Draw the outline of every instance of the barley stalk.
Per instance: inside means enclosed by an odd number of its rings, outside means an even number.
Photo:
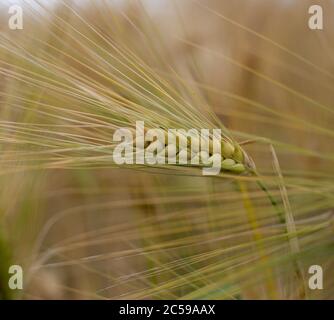
[[[318,142],[333,137],[334,133],[324,119],[332,120],[333,109],[316,101],[291,81],[288,86],[283,77],[268,72],[292,65],[290,60],[274,68],[261,68],[262,60],[255,55],[244,59],[191,38],[179,39],[177,52],[184,50],[193,51],[196,62],[204,62],[203,67],[208,76],[201,77],[201,68],[188,64],[191,55],[187,52],[184,60],[173,56],[175,47],[166,49],[148,16],[141,17],[138,10],[119,12],[102,7],[93,19],[79,7],[65,3],[53,11],[41,4],[41,12],[32,7],[24,9],[27,32],[0,32],[0,135],[1,223],[12,226],[0,245],[8,248],[19,233],[13,226],[23,226],[22,233],[30,231],[25,225],[40,217],[41,230],[22,241],[29,244],[32,238],[37,240],[31,254],[32,270],[81,267],[105,277],[103,288],[95,288],[94,297],[121,283],[127,291],[119,293],[110,292],[111,297],[150,298],[244,298],[249,287],[256,289],[260,279],[271,278],[267,291],[275,291],[277,283],[283,289],[267,296],[286,296],[280,274],[293,269],[286,266],[294,260],[284,250],[288,244],[280,195],[288,213],[293,209],[294,221],[286,214],[291,233],[299,239],[298,255],[308,263],[320,253],[330,256],[331,221],[333,204],[332,163],[334,158],[329,148],[318,149]],[[119,128],[129,128],[134,133],[135,121],[144,121],[147,126],[145,133],[156,128],[162,129],[166,142],[159,144],[159,152],[155,153],[155,141],[149,141],[142,147],[136,145],[127,156],[133,161],[139,153],[152,154],[163,161],[119,165],[112,159],[117,144],[112,136]],[[184,137],[169,141],[168,132],[170,128],[190,129],[215,128],[222,130],[219,153],[214,150],[215,136],[209,135],[209,150],[192,151],[202,143],[195,137]],[[274,143],[282,154],[282,173],[268,168],[270,162],[263,156],[266,146],[242,147],[255,139]],[[240,69],[247,93],[216,82],[227,65]],[[132,269],[125,276],[111,270],[106,276],[100,268],[106,259],[125,260],[129,258],[135,262],[121,265]],[[277,43],[248,28],[210,9],[204,11],[246,32],[270,45]],[[201,178],[203,170],[211,167],[219,160],[218,180]],[[272,87],[287,94],[281,101],[292,101],[285,109],[273,97]],[[299,99],[307,104],[307,109],[319,115],[319,119],[308,118]],[[308,61],[288,50],[282,50],[301,63]],[[331,74],[308,62],[308,66],[327,77]],[[295,64],[295,77],[309,73]],[[268,96],[257,95],[263,86],[268,86]],[[326,79],[320,79],[324,90],[332,88]],[[275,60],[258,51],[266,64]],[[169,155],[175,149],[175,163],[168,163]],[[304,145],[293,139],[295,135],[306,138]],[[284,188],[277,188],[277,177],[283,181],[284,172]],[[114,169],[118,167],[134,169],[129,172]],[[7,276],[7,266],[0,273],[0,277]],[[24,247],[24,259],[29,253],[29,248]],[[255,184],[248,189],[244,180]],[[135,170],[145,170],[143,178]],[[264,105],[259,101],[271,101],[271,105]],[[211,59],[200,58],[205,52]],[[260,175],[250,155],[254,156]],[[214,61],[211,69],[206,60]],[[239,188],[232,181],[241,181]],[[36,179],[38,173],[46,177]],[[34,279],[35,273],[25,279]],[[97,255],[94,248],[102,249]],[[249,81],[253,85],[248,93]]]

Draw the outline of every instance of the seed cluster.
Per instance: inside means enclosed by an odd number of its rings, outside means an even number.
[[[174,152],[175,156],[176,164],[184,164],[179,161],[181,159],[187,159],[190,164],[197,164],[204,167],[219,162],[221,170],[238,174],[243,173],[253,166],[252,162],[247,155],[238,144],[222,139],[221,140],[221,150],[220,154],[214,152],[213,143],[212,139],[209,140],[209,151],[203,151],[193,152],[193,150],[200,150],[200,140],[196,137],[186,137],[178,136],[176,143],[170,142],[163,143],[160,141],[145,141],[144,149],[147,153],[152,152],[152,144],[155,143],[155,151],[160,150],[154,155],[158,158],[162,158],[165,160],[168,156]],[[166,141],[168,141],[166,133]]]

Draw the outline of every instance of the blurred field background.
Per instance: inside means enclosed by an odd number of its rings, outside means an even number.
[[[308,27],[308,8],[314,1],[249,0],[157,1],[100,1],[56,1],[52,4],[38,1],[23,2],[24,30],[8,31],[8,2],[2,1],[0,7],[0,298],[24,299],[334,299],[333,253],[334,175],[333,165],[334,77],[334,2],[329,0],[318,1],[324,8],[324,30],[311,31]],[[237,141],[259,140],[244,146],[288,220],[284,223],[280,222],[267,196],[250,177],[203,177],[200,173],[132,168],[115,168],[108,159],[113,130],[124,123],[125,115],[136,121],[141,113],[128,105],[128,101],[140,105],[147,114],[157,111],[156,122],[175,124],[167,114],[185,110],[200,117],[203,127],[220,120]],[[24,270],[24,291],[7,290],[8,267],[12,264],[22,265]],[[310,290],[307,286],[309,265],[322,265],[324,272],[324,290]],[[193,119],[179,116],[185,128],[192,127]],[[274,166],[270,144],[274,147],[280,168]],[[173,98],[165,100],[167,91]]]

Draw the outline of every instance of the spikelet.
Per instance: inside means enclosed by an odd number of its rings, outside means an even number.
[[[163,150],[159,152],[157,156],[160,158],[165,157],[165,163],[168,164],[168,160],[171,160],[173,165],[185,165],[186,161],[190,165],[195,163],[200,167],[204,167],[212,164],[220,156],[221,158],[217,161],[221,161],[221,171],[236,174],[240,174],[250,172],[252,172],[255,167],[253,162],[239,144],[229,139],[221,138],[221,155],[213,153],[213,143],[211,138],[209,142],[209,153],[200,149],[200,143],[198,138],[194,137],[187,137],[180,135],[177,137],[181,138],[176,140],[176,145],[172,142],[168,143],[168,135],[166,131],[165,136],[165,144]],[[145,141],[145,152],[149,151],[152,142]],[[171,157],[168,159],[168,155],[175,153],[175,157]],[[186,145],[187,149],[181,149],[181,145]],[[192,151],[192,147],[199,151],[195,153]],[[148,128],[144,130],[147,132]]]

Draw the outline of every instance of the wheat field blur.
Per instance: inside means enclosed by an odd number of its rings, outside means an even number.
[[[324,30],[311,31],[308,27],[308,8],[314,1],[247,0],[121,1],[59,1],[51,3],[43,1],[22,1],[24,30],[8,30],[8,1],[0,3],[0,298],[9,299],[334,299],[334,293],[334,183],[334,104],[334,1],[321,0],[326,19]],[[255,178],[247,175],[206,177],[193,170],[172,168],[115,167],[111,160],[113,130],[143,119],[153,125],[167,127],[223,127],[252,157],[261,176],[285,218],[284,222],[280,221],[267,193],[259,188]],[[13,264],[22,265],[24,272],[24,288],[21,292],[8,289],[8,267]],[[324,290],[311,290],[308,286],[309,268],[312,264],[323,267]]]

